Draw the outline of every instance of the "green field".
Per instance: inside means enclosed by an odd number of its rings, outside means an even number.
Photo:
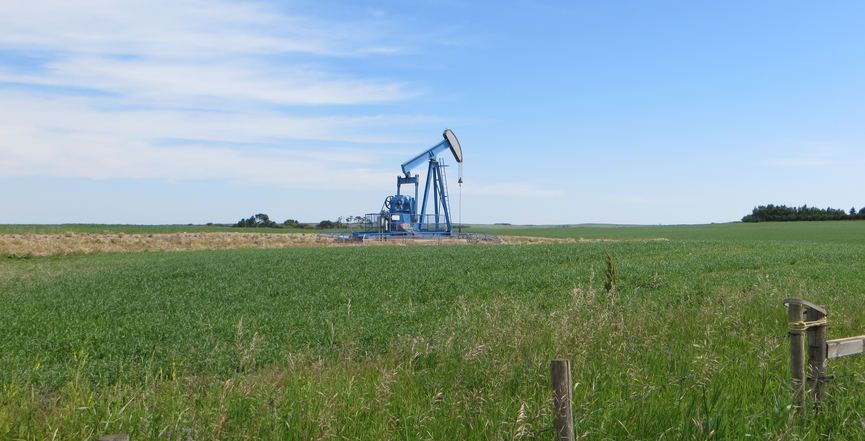
[[[833,221],[829,222],[791,222],[735,223],[689,225],[661,225],[653,226],[631,225],[592,224],[553,226],[546,225],[534,226],[512,225],[467,225],[463,231],[471,233],[486,233],[507,236],[532,236],[556,238],[613,239],[620,240],[665,238],[671,240],[770,240],[830,243],[865,244],[865,221]],[[112,225],[89,224],[61,224],[57,225],[0,225],[0,234],[63,234],[68,233],[109,234],[160,234],[214,232],[306,233],[320,231],[313,229],[266,228],[249,229],[218,225]]]
[[[592,224],[558,226],[474,225],[465,231],[505,235],[519,235],[558,238],[611,239],[639,239],[664,238],[672,240],[763,240],[850,244],[865,244],[865,221],[795,222],[735,223],[692,225],[653,226]]]
[[[865,439],[865,356],[832,360],[830,394],[821,412],[792,412],[784,298],[798,297],[828,306],[831,338],[865,334],[865,253],[860,222],[786,224],[727,224],[716,226],[523,228],[490,226],[491,233],[551,236],[555,231],[597,232],[623,231],[621,239],[661,231],[670,240],[522,245],[331,247],[87,255],[61,258],[2,259],[0,272],[0,439],[95,439],[109,433],[130,433],[133,439],[499,439],[553,439],[548,361],[560,357],[572,360],[577,433],[588,439]],[[615,265],[615,289],[607,291],[607,252]]]

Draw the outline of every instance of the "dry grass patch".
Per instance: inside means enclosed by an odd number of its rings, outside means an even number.
[[[316,241],[317,235],[313,233],[283,234],[237,232],[233,233],[206,232],[202,233],[150,234],[99,234],[77,233],[53,234],[22,234],[0,235],[0,256],[12,257],[61,256],[84,255],[106,253],[123,253],[153,251],[179,251],[217,249],[263,248],[275,248],[325,246],[330,244]]]
[[[461,240],[433,239],[426,241],[402,241],[398,240],[337,243],[330,240],[318,238],[318,233],[283,233],[217,232],[150,234],[105,233],[101,234],[67,232],[63,234],[0,234],[0,257],[20,258],[37,257],[86,255],[106,253],[122,253],[254,248],[291,248],[295,247],[377,245],[418,245],[467,243]],[[520,236],[501,236],[506,244],[537,244],[623,241],[620,239],[551,238]]]

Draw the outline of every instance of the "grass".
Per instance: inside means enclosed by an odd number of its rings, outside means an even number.
[[[519,235],[558,238],[609,239],[641,239],[664,238],[671,240],[746,240],[846,244],[865,244],[865,221],[851,221],[803,222],[726,223],[720,224],[650,226],[593,224],[556,226],[476,225],[465,231],[489,233],[500,235]]]
[[[160,234],[91,233],[39,234],[0,234],[0,258],[24,258],[58,256],[76,256],[92,254],[203,250],[218,250],[244,248],[277,248],[311,246],[330,246],[332,242],[318,241],[317,232],[292,234],[257,232],[246,229],[230,232],[207,232]]]
[[[755,240],[672,240],[668,241],[489,246],[333,247],[120,254],[2,260],[0,273],[0,439],[95,439],[108,433],[130,433],[134,439],[552,439],[548,360],[567,357],[572,361],[577,432],[587,439],[864,439],[862,358],[832,360],[830,394],[823,411],[803,419],[792,412],[783,298],[798,297],[828,306],[831,339],[864,333],[865,313],[857,301],[865,288],[865,246],[854,241],[848,244]],[[616,283],[609,283],[610,256]],[[814,231],[811,237],[831,237]]]
[[[665,238],[671,240],[767,240],[846,244],[850,243],[865,244],[865,221],[829,221],[825,222],[788,222],[732,223],[693,225],[660,225],[654,226],[632,225],[591,224],[552,226],[494,225],[469,225],[464,231],[474,233],[486,233],[507,236],[527,236],[557,238],[614,239],[646,239]],[[86,233],[91,234],[155,234],[237,232],[274,233],[317,233],[321,230],[278,228],[262,228],[248,229],[217,225],[113,225],[91,224],[29,225],[7,225],[0,225],[0,234],[53,234],[62,235]]]

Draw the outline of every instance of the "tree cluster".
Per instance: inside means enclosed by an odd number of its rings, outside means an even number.
[[[328,229],[339,229],[348,227],[353,223],[360,223],[364,221],[364,218],[360,216],[350,216],[344,217],[340,216],[336,221],[324,220],[317,224],[307,223],[301,223],[294,219],[287,219],[284,223],[279,224],[271,220],[267,214],[259,213],[247,219],[242,219],[232,227],[251,228],[273,228]]]
[[[358,224],[364,222],[366,218],[359,216],[346,216],[348,217],[339,216],[336,221],[324,220],[315,226],[315,228],[322,229],[337,229],[350,228],[352,224]]]
[[[234,227],[255,228],[273,228],[277,226],[276,222],[270,220],[268,215],[259,213],[247,219],[241,219],[237,224],[233,225]]]
[[[801,207],[787,207],[783,205],[774,205],[770,204],[766,206],[759,206],[753,209],[752,213],[747,215],[742,218],[742,222],[814,221],[839,220],[850,220],[865,219],[865,207],[857,212],[854,207],[847,211],[840,209],[829,208],[821,209],[804,205]]]

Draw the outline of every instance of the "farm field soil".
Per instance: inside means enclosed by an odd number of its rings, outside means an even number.
[[[571,359],[577,432],[586,439],[865,439],[861,411],[865,406],[865,360],[854,356],[832,361],[829,374],[834,376],[824,411],[801,418],[791,405],[785,298],[797,297],[828,306],[831,339],[864,334],[865,246],[773,241],[674,240],[461,246],[307,247],[191,251],[180,253],[127,253],[0,260],[0,439],[95,439],[108,433],[129,433],[133,439],[551,439],[549,359]]]

